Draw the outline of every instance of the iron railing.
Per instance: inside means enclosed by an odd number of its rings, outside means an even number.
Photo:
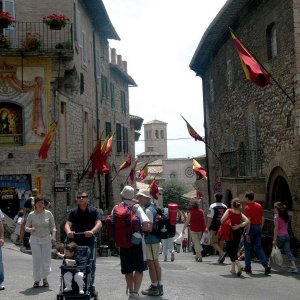
[[[222,173],[222,177],[231,177],[235,178],[244,177],[259,177],[262,175],[262,171],[261,156],[260,151],[250,150],[245,150],[241,151],[233,151],[221,153]]]
[[[37,35],[41,43],[39,50],[43,50],[64,49],[71,50],[73,49],[72,28],[72,24],[68,23],[66,26],[61,28],[61,30],[53,30],[46,24],[42,22],[17,22],[13,25],[6,29],[1,29],[0,33],[4,36],[9,38],[10,42],[10,47],[4,47],[0,40],[0,54],[4,49],[9,50],[20,49],[29,50],[24,48],[24,42],[26,38],[27,33],[30,33],[32,35]]]

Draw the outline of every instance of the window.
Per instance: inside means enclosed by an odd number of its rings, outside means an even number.
[[[232,76],[233,72],[232,74],[232,63],[230,59],[228,60],[227,61],[227,85],[229,88],[232,84],[232,78],[233,80]]]
[[[123,131],[123,151],[124,153],[128,153],[128,130],[124,125],[122,129]]]
[[[163,139],[164,139],[164,131],[162,130],[160,130],[160,138]]]
[[[121,91],[121,112],[125,114],[126,114],[126,96],[124,91]]]
[[[111,107],[114,108],[115,106],[115,85],[112,83],[110,83],[110,93]]]
[[[82,60],[83,64],[85,64],[86,66],[87,62],[87,52],[88,54],[87,47],[87,41],[86,32],[82,31]]]
[[[117,123],[116,126],[116,135],[117,151],[118,153],[122,152],[122,131],[121,124]]]
[[[256,132],[256,127],[255,116],[252,114],[251,113],[248,117],[248,140],[249,144],[250,168],[250,173],[252,176],[256,176],[257,174],[257,151]]]
[[[61,102],[60,105],[59,124],[59,147],[60,159],[62,160],[66,160],[67,158],[67,148],[68,150],[67,143],[67,111],[66,102]]]
[[[101,76],[101,91],[102,97],[108,98],[109,94],[108,96],[108,80],[106,76],[102,75]]]
[[[267,46],[267,52],[268,58],[269,60],[277,56],[277,35],[275,23],[271,23],[273,24],[268,25],[266,32]]]
[[[153,147],[147,147],[147,152],[151,152],[155,149]]]
[[[105,125],[106,137],[110,135],[111,135],[112,130],[111,129],[111,123],[110,122],[106,122]]]
[[[213,101],[214,103],[215,99],[214,84],[213,79],[210,79],[209,85],[210,95],[210,99],[212,103]]]
[[[13,18],[17,17],[15,15],[15,0],[4,0],[0,2],[0,6],[1,4],[0,11],[4,11],[8,12]],[[0,29],[0,33],[10,38],[11,44],[14,46],[16,46],[16,39],[15,26],[9,26],[8,28],[4,29]]]
[[[155,138],[158,139],[159,137],[159,131],[157,130],[155,130]]]
[[[86,165],[88,161],[89,158],[88,147],[89,126],[88,121],[89,115],[88,117],[88,112],[84,111],[86,112],[83,112],[83,153],[84,165]]]
[[[78,43],[80,47],[82,46],[81,33],[81,13],[79,9],[77,8],[75,8],[75,40],[79,42]]]
[[[295,134],[296,136],[300,136],[300,117],[299,115],[295,117]]]

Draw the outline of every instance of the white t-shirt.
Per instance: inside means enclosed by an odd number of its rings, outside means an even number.
[[[0,221],[4,221],[4,215],[1,210],[0,208]]]

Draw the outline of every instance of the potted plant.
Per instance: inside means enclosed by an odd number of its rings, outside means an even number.
[[[55,30],[60,30],[61,28],[66,26],[67,22],[71,21],[65,16],[63,15],[53,14],[43,18],[43,22],[48,25],[49,25],[50,29]]]
[[[10,38],[7,36],[3,36],[5,35],[0,34],[0,48],[6,48],[6,49],[10,48],[11,44]]]
[[[38,49],[41,47],[42,43],[40,36],[40,34],[36,32],[35,33],[27,32],[25,38],[22,43],[22,48],[29,51],[33,51]]]
[[[11,24],[16,22],[16,21],[8,12],[2,11],[0,14],[0,28],[6,28],[11,25]]]

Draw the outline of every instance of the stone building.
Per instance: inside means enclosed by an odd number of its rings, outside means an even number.
[[[113,200],[118,197],[127,175],[121,174],[112,182],[120,164],[127,159],[128,153],[135,157],[134,142],[138,135],[136,131],[140,130],[143,120],[129,114],[129,87],[137,85],[127,71],[127,64],[115,50],[109,48],[108,39],[120,39],[110,20],[102,0],[58,0],[44,1],[23,0],[13,1],[2,1],[2,9],[8,11],[16,20],[15,25],[0,30],[2,34],[10,38],[10,47],[3,48],[0,40],[0,195],[0,207],[12,218],[34,187],[51,198],[58,227],[62,227],[65,220],[67,210],[75,205],[75,195],[79,189],[88,191],[91,200],[97,207],[107,210],[112,206]],[[106,175],[96,175],[91,180],[88,176],[89,159],[98,138],[104,139],[108,134],[113,134],[113,147],[108,162],[110,173]],[[52,121],[57,121],[59,125],[46,159],[38,158],[38,152]],[[65,15],[70,21],[60,30],[53,30],[43,22],[43,17],[56,13]],[[38,40],[38,48],[32,47],[32,36]]]
[[[256,199],[263,202],[268,217],[275,201],[282,201],[292,213],[292,226],[297,237],[300,238],[300,155],[300,88],[299,17],[300,0],[287,1],[273,0],[258,1],[250,0],[228,0],[221,10],[206,30],[193,56],[190,67],[202,80],[206,138],[210,146],[218,154],[220,161],[207,149],[208,165],[211,182],[221,178],[222,191],[227,202],[238,195],[242,200],[246,190],[253,190],[256,194]],[[290,100],[278,87],[272,78],[273,84],[262,88],[247,80],[243,71],[239,57],[228,29],[230,26],[236,35],[257,58],[272,75],[289,96]],[[213,193],[212,183],[210,188]]]

